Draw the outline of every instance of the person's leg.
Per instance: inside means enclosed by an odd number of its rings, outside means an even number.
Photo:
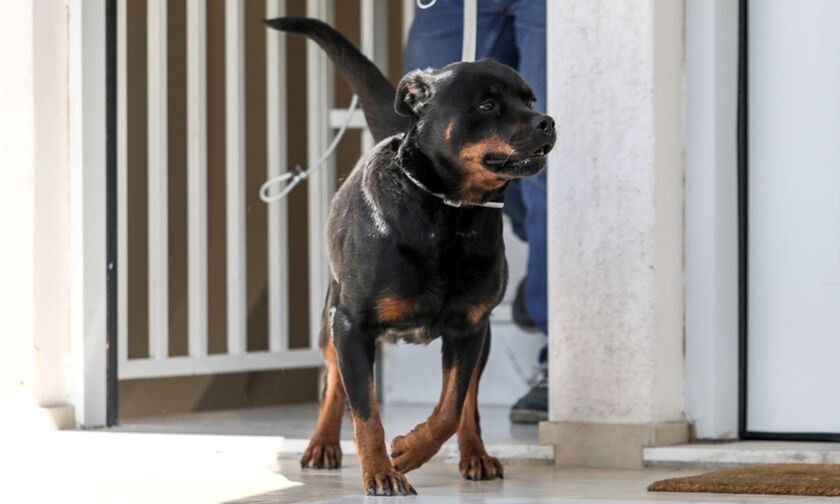
[[[542,332],[547,334],[547,239],[546,190],[547,170],[536,176],[521,180],[522,199],[526,208],[524,227],[528,237],[529,251],[525,290],[525,303],[531,317]],[[517,0],[513,5],[516,42],[520,52],[519,71],[525,80],[531,87],[537,98],[536,109],[541,112],[546,112],[546,63],[545,26],[546,6],[545,1],[535,0]]]
[[[419,68],[439,68],[451,63],[460,61],[462,45],[463,21],[463,0],[438,0],[430,9],[416,9],[405,50],[403,69],[404,73]],[[515,68],[517,61],[516,42],[514,36],[512,19],[508,14],[508,0],[483,0],[478,3],[476,54],[477,58],[490,57]]]
[[[538,175],[521,180],[522,201],[525,207],[524,228],[528,237],[529,249],[526,278],[523,290],[524,304],[532,320],[543,333],[547,335],[548,325],[547,292],[547,234],[546,193],[547,169]],[[515,32],[520,58],[518,70],[537,96],[536,110],[546,112],[546,59],[545,30],[546,4],[544,0],[516,0],[513,5]],[[516,422],[533,423],[547,419],[547,374],[544,370],[538,377],[533,388],[514,405],[511,411],[511,419]],[[538,358],[541,367],[546,370],[545,347]]]

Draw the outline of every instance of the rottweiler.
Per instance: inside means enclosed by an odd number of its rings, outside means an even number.
[[[505,188],[511,180],[540,173],[555,142],[554,119],[534,110],[535,95],[514,69],[490,59],[450,64],[443,68],[412,71],[402,78],[396,90],[369,59],[332,27],[315,19],[285,17],[265,21],[269,27],[308,36],[324,49],[359,99],[370,131],[379,144],[361,158],[332,200],[327,229],[331,278],[323,312],[320,343],[327,367],[326,384],[316,429],[300,463],[305,468],[337,468],[341,465],[340,428],[346,398],[352,417],[364,491],[370,495],[405,495],[416,492],[403,475],[431,460],[444,442],[457,432],[460,454],[459,472],[467,479],[484,480],[504,477],[501,463],[486,452],[481,436],[477,400],[479,381],[490,351],[489,313],[502,299],[508,275],[502,231],[502,210]],[[393,439],[389,457],[374,390],[373,371],[377,339],[425,343],[442,338],[442,392],[429,418],[406,434]]]

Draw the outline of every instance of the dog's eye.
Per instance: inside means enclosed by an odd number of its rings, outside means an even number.
[[[478,109],[483,112],[487,112],[492,111],[494,110],[496,106],[494,102],[491,100],[485,100],[479,105]]]
[[[536,99],[530,99],[528,102],[528,106],[532,111],[535,107]]]

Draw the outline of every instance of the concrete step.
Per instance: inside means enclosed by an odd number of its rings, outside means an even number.
[[[708,444],[691,444],[663,447],[644,448],[643,459],[646,466],[660,468],[724,468],[760,464],[795,463],[826,464],[840,464],[840,443],[795,442],[779,441],[740,441],[735,442]]]
[[[554,448],[547,445],[518,443],[487,443],[485,447],[488,453],[506,463],[553,464],[554,460]],[[285,459],[299,459],[308,445],[309,439],[293,438],[285,438],[278,446],[278,458]],[[450,463],[459,463],[460,456],[457,444],[451,441],[445,444],[432,460]],[[355,442],[348,440],[341,440],[342,453],[346,455],[356,455]]]

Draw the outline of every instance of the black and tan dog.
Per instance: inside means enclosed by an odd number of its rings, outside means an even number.
[[[360,160],[333,199],[328,224],[329,261],[332,274],[322,320],[321,345],[327,364],[326,388],[316,429],[300,464],[310,468],[336,468],[342,463],[339,439],[345,399],[349,402],[365,493],[379,495],[403,495],[415,492],[403,475],[427,462],[456,431],[461,455],[460,468],[463,477],[476,480],[503,477],[500,461],[487,454],[481,438],[477,405],[478,383],[490,350],[489,312],[500,302],[508,279],[502,232],[502,206],[505,187],[510,180],[539,173],[555,140],[553,119],[533,110],[534,94],[514,69],[491,60],[452,64],[437,70],[414,71],[403,77],[396,91],[374,65],[340,34],[319,20],[280,17],[266,22],[273,28],[307,35],[326,51],[359,98],[370,129],[379,144]],[[442,337],[443,385],[438,404],[427,420],[405,435],[393,439],[389,458],[375,396],[372,375],[377,338],[425,343]]]

